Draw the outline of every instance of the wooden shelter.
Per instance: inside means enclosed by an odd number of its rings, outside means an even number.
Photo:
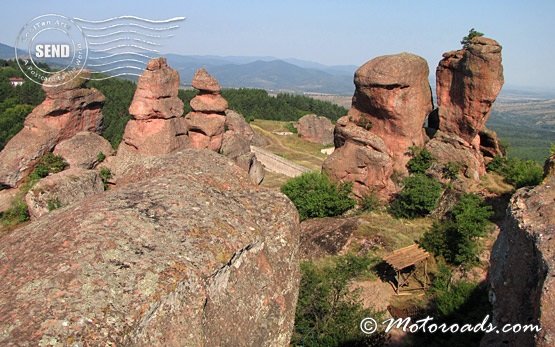
[[[431,256],[428,252],[421,248],[416,244],[412,245],[396,250],[387,256],[383,258],[384,262],[393,268],[396,274],[396,284],[393,285],[396,293],[398,295],[402,287],[408,285],[409,278],[414,275],[416,271],[416,267],[419,263],[424,262],[424,279],[422,288],[417,289],[425,289],[429,282],[427,270],[427,259]],[[409,273],[403,273],[403,270],[407,269],[410,268]]]

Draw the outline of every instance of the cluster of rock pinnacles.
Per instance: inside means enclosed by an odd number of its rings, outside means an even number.
[[[32,219],[48,213],[47,202],[55,198],[58,205],[65,206],[104,189],[99,173],[101,168],[108,168],[114,176],[113,182],[131,170],[135,160],[143,156],[162,156],[186,148],[208,149],[225,155],[246,171],[256,184],[260,184],[264,177],[264,168],[250,148],[254,133],[241,114],[228,109],[228,103],[220,94],[221,88],[217,81],[203,69],[197,70],[192,84],[200,93],[191,100],[192,111],[183,117],[184,106],[178,95],[180,82],[178,73],[167,65],[166,59],[158,58],[149,61],[145,71],[139,78],[135,94],[129,109],[132,119],[127,123],[122,140],[115,155],[109,142],[99,135],[102,124],[102,108],[105,98],[99,90],[82,87],[91,75],[87,72],[73,73],[60,73],[55,78],[62,78],[63,83],[55,87],[43,86],[47,98],[25,119],[24,127],[15,137],[11,139],[0,153],[0,185],[4,190],[0,200],[11,199],[17,189],[42,157],[49,152],[62,156],[69,165],[69,169],[43,179],[28,192],[25,197]],[[100,152],[107,158],[101,163],[97,159]]]
[[[436,71],[437,109],[434,108],[430,85],[428,80],[429,70],[425,60],[413,54],[405,53],[378,57],[369,61],[356,71],[354,81],[356,88],[349,113],[337,121],[334,132],[335,152],[324,162],[323,171],[337,181],[353,181],[353,191],[359,198],[373,192],[383,199],[390,199],[399,188],[395,178],[408,175],[406,165],[410,158],[410,146],[424,147],[432,153],[435,161],[430,173],[438,175],[447,164],[454,163],[459,166],[462,180],[478,180],[485,172],[485,163],[496,155],[502,155],[495,133],[484,128],[493,104],[503,84],[503,72],[500,45],[494,40],[483,37],[476,37],[463,49],[445,53]]]
[[[503,70],[501,62],[501,46],[492,39],[477,37],[461,50],[445,53],[436,71],[437,106],[435,110],[428,80],[429,70],[425,59],[412,54],[404,53],[374,58],[357,70],[353,79],[356,87],[349,113],[337,121],[334,132],[335,152],[324,162],[322,170],[336,181],[352,181],[354,195],[361,197],[373,192],[383,199],[390,199],[400,188],[393,178],[408,175],[406,167],[411,146],[426,147],[435,158],[434,172],[441,172],[442,167],[452,163],[459,164],[461,177],[477,181],[485,172],[485,164],[489,158],[501,153],[495,134],[485,128],[491,107],[503,85]],[[162,57],[150,61],[139,81],[129,112],[132,116],[125,129],[122,141],[115,156],[100,135],[104,96],[95,88],[82,88],[89,74],[83,72],[78,76],[62,76],[70,81],[55,87],[43,87],[47,98],[26,118],[24,128],[9,142],[0,154],[0,187],[16,188],[44,154],[52,151],[65,155],[72,168],[93,169],[95,153],[83,154],[83,147],[105,148],[109,157],[103,165],[109,167],[116,176],[128,169],[137,155],[157,156],[171,153],[183,148],[205,148],[224,154],[246,171],[258,185],[264,177],[263,166],[249,149],[254,133],[242,116],[229,109],[227,101],[222,97],[220,84],[202,68],[196,72],[191,85],[200,92],[189,102],[193,111],[184,116],[183,102],[178,98],[179,76]],[[62,144],[84,130],[89,133],[80,140]],[[85,166],[71,163],[84,156],[90,157]]]

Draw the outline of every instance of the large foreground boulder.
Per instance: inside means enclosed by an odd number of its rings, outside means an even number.
[[[490,298],[493,308],[493,319],[496,324],[501,325],[508,323],[531,324],[541,324],[541,332],[535,333],[531,331],[507,334],[503,333],[486,335],[482,341],[482,346],[553,346],[555,342],[555,194],[555,175],[551,174],[541,185],[534,188],[522,188],[513,196],[509,205],[507,215],[498,238],[494,245],[491,256],[489,276]],[[555,163],[555,156],[550,161]]]
[[[106,345],[121,346],[288,346],[292,331],[299,281],[298,255],[299,237],[298,213],[285,195],[256,187],[245,172],[225,157],[206,150],[185,150],[171,155],[139,159],[126,175],[126,185],[56,211],[3,237],[0,243],[0,346]]]
[[[57,81],[62,81],[56,87],[43,86],[46,96],[45,100],[32,111],[25,120],[23,129],[11,139],[0,153],[0,186],[15,187],[30,173],[40,158],[45,154],[51,151],[57,143],[70,138],[82,131],[101,132],[102,116],[101,108],[105,99],[101,92],[93,88],[82,88],[84,84],[90,76],[89,72],[84,71],[78,74],[62,72],[55,74],[51,78]]]

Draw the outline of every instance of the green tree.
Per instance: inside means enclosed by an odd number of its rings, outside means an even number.
[[[407,168],[409,172],[414,174],[418,173],[423,174],[430,168],[432,164],[434,159],[431,153],[427,149],[414,146],[409,148],[411,158],[407,164]]]
[[[355,206],[355,200],[350,197],[352,182],[335,184],[324,174],[316,172],[310,172],[291,179],[282,186],[281,191],[290,198],[298,210],[301,220],[309,218],[336,216],[345,212]]]
[[[488,170],[495,172],[503,176],[506,182],[512,185],[516,188],[520,188],[526,186],[534,186],[539,184],[543,179],[544,172],[542,166],[536,162],[531,160],[524,160],[516,158],[511,158],[501,157],[497,156],[488,165]]]
[[[349,290],[348,285],[350,281],[365,274],[371,263],[370,258],[359,257],[349,254],[336,259],[334,264],[318,267],[308,261],[301,264],[301,271],[302,275],[296,312],[294,332],[291,343],[294,346],[318,347],[323,346],[382,346],[385,341],[385,333],[377,332],[372,335],[363,335],[359,329],[359,322],[366,317],[372,317],[379,320],[381,315],[373,311],[363,308],[356,294]]]
[[[442,222],[435,222],[430,230],[425,233],[420,241],[420,243],[424,248],[438,256],[442,256],[449,262],[456,265],[471,265],[476,263],[480,248],[479,239],[487,234],[489,221],[492,214],[492,210],[490,206],[484,204],[483,200],[478,196],[474,194],[464,194],[447,215],[447,219]]]
[[[103,123],[102,136],[110,142],[114,148],[117,148],[122,139],[126,124],[131,119],[128,110],[135,92],[136,86],[132,81],[113,78],[102,80],[88,81],[86,86],[96,88],[102,92],[106,98],[105,103],[102,109],[103,117]]]
[[[468,35],[462,38],[461,43],[465,49],[466,48],[467,48],[471,42],[473,38],[478,37],[480,37],[484,35],[483,33],[476,31],[474,28],[470,29]]]
[[[421,173],[409,176],[403,180],[403,187],[390,206],[390,211],[395,217],[410,218],[414,218],[428,215],[435,209],[442,194],[442,186],[440,182]]]
[[[1,111],[0,116],[0,151],[6,144],[6,143],[22,129],[24,121],[28,114],[32,112],[33,107],[30,105],[19,105],[19,104]],[[10,103],[10,99],[6,99],[2,104],[6,103]],[[3,107],[0,103],[0,109]]]
[[[438,271],[435,276],[431,286],[430,291],[434,298],[435,308],[441,316],[447,316],[452,315],[458,311],[470,298],[477,285],[473,283],[465,281],[453,282],[452,273],[448,266],[440,262],[438,265]]]

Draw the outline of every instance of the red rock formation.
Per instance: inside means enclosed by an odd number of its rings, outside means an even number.
[[[517,191],[509,204],[507,216],[492,250],[488,278],[490,285],[490,298],[493,308],[493,321],[500,326],[506,323],[533,324],[541,324],[541,333],[530,332],[489,334],[484,337],[481,346],[552,346],[555,339],[555,183],[555,173],[552,172],[541,185],[534,188],[523,188]],[[550,162],[550,166],[555,165],[555,155]]]
[[[140,77],[135,95],[129,110],[135,119],[128,122],[114,165],[112,165],[117,176],[125,172],[135,160],[136,154],[155,156],[171,153],[179,149],[186,148],[209,149],[218,153],[225,146],[227,153],[232,153],[236,163],[248,172],[256,183],[260,183],[264,176],[262,165],[256,159],[249,146],[254,134],[242,116],[227,109],[228,103],[220,94],[220,87],[217,81],[203,69],[197,71],[192,85],[200,89],[200,93],[191,100],[192,111],[182,118],[183,104],[178,97],[179,77],[176,71],[170,68],[164,58],[150,60],[144,74]],[[248,146],[238,145],[240,142],[233,140],[231,134],[243,137]],[[224,137],[225,132],[229,132],[230,136]],[[231,113],[228,120],[227,113]],[[224,145],[224,141],[231,141]]]
[[[99,163],[99,153],[102,153],[106,157],[113,155],[114,151],[109,142],[104,138],[97,134],[89,132],[80,132],[71,138],[61,142],[55,147],[53,153],[56,155],[62,156],[71,168],[76,168],[91,169]]]
[[[246,140],[250,144],[255,141],[256,134],[247,122],[243,116],[234,110],[229,109],[225,111],[226,117],[225,126],[227,130],[235,133],[239,135]]]
[[[323,170],[336,180],[348,180],[354,182],[354,193],[360,197],[373,190],[384,198],[388,198],[396,189],[390,178],[394,171],[406,172],[405,166],[409,159],[407,153],[410,146],[420,146],[424,145],[423,122],[433,108],[428,76],[429,70],[425,60],[413,54],[403,53],[395,55],[378,57],[368,62],[358,69],[354,79],[356,88],[351,109],[348,114],[337,122],[335,129],[335,151],[324,163]]]
[[[26,118],[23,129],[8,142],[0,154],[0,186],[14,187],[18,185],[30,172],[41,157],[52,150],[57,143],[70,138],[79,132],[84,131],[99,132],[102,120],[101,108],[104,102],[104,96],[96,89],[81,88],[90,75],[90,73],[83,71],[76,76],[75,73],[60,73],[50,77],[60,82],[56,87],[42,87],[46,94],[46,99],[34,109],[32,113]]]
[[[486,171],[484,159],[478,144],[474,143],[470,144],[455,134],[445,133],[441,131],[437,131],[433,139],[428,142],[425,147],[432,155],[434,159],[437,177],[441,177],[443,168],[449,163],[455,163],[459,165],[462,174],[467,178],[477,181]]]
[[[203,68],[196,71],[192,81],[192,85],[195,89],[209,93],[218,94],[221,92],[221,88],[217,80],[212,76]]]
[[[504,82],[501,51],[501,46],[494,40],[483,37],[475,37],[470,43],[467,48],[445,53],[437,68],[436,75],[437,94],[439,111],[439,129],[447,133],[454,133],[469,143],[473,142],[478,133],[483,130],[490,114],[491,107],[501,89]]]
[[[334,127],[332,123],[328,118],[320,116],[313,114],[307,114],[299,119],[296,124],[296,128],[298,132],[299,137],[307,141],[321,144],[325,145],[333,143],[333,135]]]
[[[189,136],[191,140],[190,146],[193,148],[208,148],[214,151],[219,151],[222,144],[223,134],[225,130],[225,111],[228,106],[227,102],[220,94],[221,87],[215,78],[209,75],[207,71],[203,69],[199,69],[193,78],[192,85],[199,90],[199,94],[192,99],[190,104],[193,111],[186,115],[185,117],[189,131]]]
[[[191,107],[194,111],[203,112],[225,112],[228,107],[228,103],[221,95],[217,94],[199,94],[192,99],[190,103]]]
[[[348,121],[348,117],[343,117],[336,123],[335,134],[335,142],[336,149],[326,160],[323,165],[322,170],[330,176],[334,181],[348,181],[353,182],[353,191],[356,196],[362,197],[371,192],[377,193],[381,198],[386,199],[395,191],[395,186],[393,182],[390,178],[393,173],[393,162],[384,142],[380,137]]]
[[[25,199],[31,219],[36,219],[48,213],[54,208],[61,208],[78,202],[90,196],[104,191],[103,183],[98,173],[93,170],[88,170],[76,167],[50,175],[40,180],[37,184],[32,187],[26,195]]]
[[[440,129],[427,144],[426,148],[432,153],[438,163],[444,165],[450,162],[458,163],[462,167],[466,177],[476,180],[486,172],[485,163],[494,156],[503,154],[494,132],[485,130],[485,124],[489,117],[491,108],[503,84],[503,68],[501,64],[501,46],[494,40],[482,37],[473,38],[468,47],[460,50],[446,53],[440,62],[436,72],[436,78],[438,101],[438,115],[431,124]]]
[[[258,161],[254,153],[250,152],[250,145],[255,133],[241,115],[234,111],[228,109],[228,103],[220,94],[221,88],[217,80],[204,69],[198,69],[191,84],[200,91],[191,101],[190,105],[193,111],[184,116],[187,125],[189,142],[188,147],[201,149],[206,148],[218,152],[229,157],[234,160],[236,164],[245,170],[257,184],[261,183],[264,177],[263,165]]]
[[[168,66],[165,57],[150,60],[146,69],[139,79],[134,97],[129,109],[133,119],[128,122],[118,152],[118,157],[134,154],[151,155],[160,155],[170,153],[185,146],[187,142],[187,128],[185,122],[181,117],[183,113],[183,102],[178,98],[179,76],[177,72]]]
[[[353,105],[348,114],[353,123],[365,125],[367,121],[372,125],[370,131],[383,139],[394,160],[395,169],[402,171],[409,158],[406,153],[410,145],[422,146],[424,142],[423,124],[426,117],[433,109],[431,91],[428,80],[429,70],[426,61],[422,58],[412,54],[402,53],[396,55],[384,56],[373,59],[359,68],[355,74],[355,82],[356,88],[353,100]]]

